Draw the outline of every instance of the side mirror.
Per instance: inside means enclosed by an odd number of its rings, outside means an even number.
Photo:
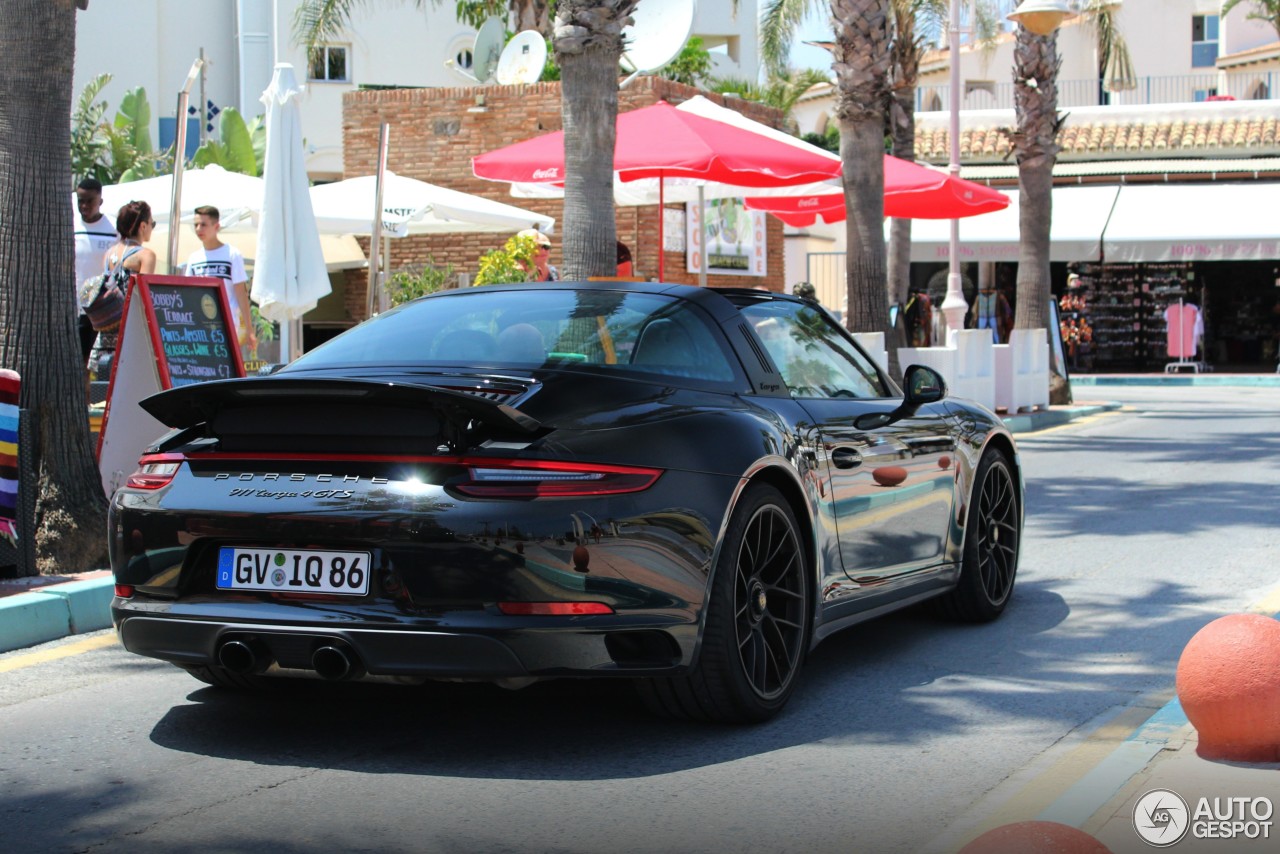
[[[906,369],[904,377],[905,390],[903,402],[891,412],[879,412],[867,413],[854,420],[855,429],[868,430],[878,429],[912,415],[923,405],[940,401],[947,395],[946,380],[934,369],[921,365],[912,365]]]
[[[911,365],[906,370],[904,376],[904,384],[905,390],[904,405],[911,405],[913,409],[925,404],[937,402],[946,397],[947,387],[944,379],[938,372],[931,368],[921,365]]]

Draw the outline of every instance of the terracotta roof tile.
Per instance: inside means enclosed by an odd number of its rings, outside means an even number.
[[[1237,156],[1258,156],[1262,154],[1280,154],[1280,121],[1272,108],[1253,115],[1240,115],[1202,120],[1153,116],[1150,120],[1093,121],[1073,123],[1069,119],[1059,131],[1060,158],[1076,160],[1128,158],[1154,152],[1166,157]],[[960,142],[962,162],[996,162],[1006,159],[1012,147],[1010,117],[1002,122],[994,121],[990,125],[966,127],[962,132]],[[917,159],[938,163],[949,159],[947,128],[917,126],[915,152]]]

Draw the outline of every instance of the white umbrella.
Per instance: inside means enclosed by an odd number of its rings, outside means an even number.
[[[261,97],[265,105],[266,150],[264,160],[264,196],[258,227],[258,250],[251,294],[263,316],[282,323],[299,318],[312,309],[331,289],[308,190],[309,183],[304,163],[299,98],[302,93],[290,64],[277,63],[271,83]],[[300,342],[291,342],[295,351]]]
[[[382,227],[384,236],[401,237],[411,235],[431,234],[516,232],[530,227],[549,233],[554,225],[554,218],[482,197],[387,172],[384,177]],[[373,234],[372,212],[375,208],[376,176],[370,175],[311,187],[311,199],[318,227],[324,233]]]
[[[200,169],[188,169],[183,172],[182,197],[179,204],[181,222],[190,222],[194,217],[194,207],[213,205],[219,209],[222,226],[228,227],[257,214],[261,210],[265,185],[264,179],[228,171],[218,165],[210,165]],[[173,177],[171,173],[157,177],[103,187],[103,211],[114,220],[120,208],[131,201],[145,201],[150,207],[154,218],[161,226],[169,221]]]
[[[327,270],[334,271],[363,268],[367,265],[367,260],[355,237],[351,235],[335,234],[324,234],[319,237]],[[239,227],[222,230],[219,235],[221,241],[234,247],[240,251],[251,274],[255,260],[259,257],[258,234],[256,230],[243,230]],[[147,245],[157,256],[156,270],[168,270],[168,254],[169,230],[167,225],[158,225]],[[179,226],[180,232],[177,256],[180,265],[200,246],[191,226],[184,224]]]

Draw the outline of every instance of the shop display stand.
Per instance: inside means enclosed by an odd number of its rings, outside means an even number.
[[[1075,287],[1068,288],[1067,294],[1077,293],[1076,303],[1082,307],[1080,317],[1090,327],[1092,340],[1081,370],[1096,372],[1160,370],[1169,360],[1165,311],[1172,304],[1196,295],[1191,290],[1195,277],[1190,265],[1183,263],[1079,264]],[[1202,359],[1198,361],[1186,361],[1196,372],[1212,370]],[[1199,303],[1204,318],[1203,297]]]

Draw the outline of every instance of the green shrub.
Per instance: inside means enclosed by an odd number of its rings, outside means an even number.
[[[402,269],[391,275],[387,283],[387,292],[392,306],[394,306],[440,290],[445,287],[454,274],[454,267],[450,263],[440,267],[430,255],[427,263]]]
[[[515,235],[506,241],[503,247],[486,253],[479,261],[479,269],[474,282],[476,286],[501,283],[521,283],[529,280],[529,273],[534,267],[533,261],[537,247],[537,240],[533,237]]]

